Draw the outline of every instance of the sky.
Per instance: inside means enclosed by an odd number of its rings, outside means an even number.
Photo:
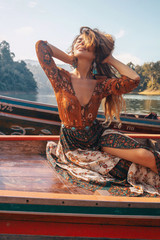
[[[79,30],[81,26],[87,26],[93,28],[97,28],[103,32],[111,34],[115,37],[115,49],[113,53],[114,57],[125,63],[132,62],[137,65],[141,65],[147,62],[155,62],[160,60],[160,0],[0,0],[0,42],[6,40],[10,45],[10,49],[15,55],[15,61],[28,59],[37,60],[35,52],[35,43],[39,40],[45,40],[64,51],[67,52],[73,41],[75,36],[79,34]]]

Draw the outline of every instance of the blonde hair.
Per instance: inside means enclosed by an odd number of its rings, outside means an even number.
[[[108,56],[109,56],[114,49],[115,43],[114,37],[110,35],[99,31],[98,29],[92,29],[88,27],[81,27],[80,29],[80,33],[74,40],[71,47],[71,51],[70,51],[74,56],[74,46],[79,36],[83,36],[84,40],[84,44],[87,49],[91,47],[94,47],[95,51],[95,58],[96,66],[98,74],[96,75],[106,76],[109,78],[116,77],[116,70],[108,64],[106,63],[102,64],[103,60]],[[124,107],[125,106],[125,102],[122,96],[123,95],[117,95],[111,94],[103,99],[102,102],[102,107],[103,107],[106,119],[106,123],[108,120],[110,124],[114,116],[120,123],[120,113]]]

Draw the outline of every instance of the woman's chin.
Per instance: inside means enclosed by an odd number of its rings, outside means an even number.
[[[78,59],[84,59],[89,61],[93,61],[94,60],[94,56],[92,56],[84,51],[85,52],[80,52],[75,54],[74,56]]]

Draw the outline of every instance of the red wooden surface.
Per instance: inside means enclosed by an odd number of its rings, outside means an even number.
[[[32,141],[30,140],[39,141],[46,141],[50,140],[57,141],[59,140],[59,135],[46,135],[42,136],[36,135],[1,135],[0,137],[0,141]],[[146,138],[160,139],[160,134],[125,134],[128,136],[135,138],[144,138],[148,139]]]
[[[76,224],[64,223],[42,222],[15,221],[1,220],[0,223],[0,234],[19,234],[34,235],[59,236],[82,237],[86,237],[105,238],[103,237],[112,238],[121,238],[126,239],[130,238],[135,239],[160,239],[160,227],[143,227],[125,226],[115,225],[117,226],[106,225],[84,224],[86,223]]]
[[[64,223],[44,222],[36,222],[20,221],[16,221],[0,220],[0,234],[15,234],[38,235],[55,236],[82,237],[86,237],[105,238],[103,237],[112,238],[121,238],[126,239],[130,238],[135,239],[160,239],[160,227],[144,227],[126,226],[122,226],[118,225],[114,226],[110,225],[103,225],[87,224],[83,223],[79,224]]]
[[[59,139],[59,135],[52,135],[54,136],[48,135],[41,136],[37,135],[4,135],[0,136],[0,141],[49,141],[47,140],[53,141],[51,140],[55,141],[58,141]]]

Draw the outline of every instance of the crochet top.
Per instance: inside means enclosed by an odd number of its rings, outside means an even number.
[[[81,106],[81,105],[75,93],[72,83],[71,78],[71,74],[67,71],[61,68],[57,67],[53,59],[53,54],[51,49],[45,41],[38,41],[36,44],[36,52],[41,66],[46,74],[52,85],[54,90],[58,106],[59,114],[60,118],[62,122],[65,126],[70,128],[74,127],[79,129],[83,129],[87,126],[91,126],[96,118],[100,104],[102,99],[107,96],[112,94],[119,95],[127,93],[133,90],[139,84],[139,80],[133,80],[128,77],[123,75],[119,78],[109,78],[105,76],[96,76],[96,84],[91,97],[89,101],[85,106]]]

